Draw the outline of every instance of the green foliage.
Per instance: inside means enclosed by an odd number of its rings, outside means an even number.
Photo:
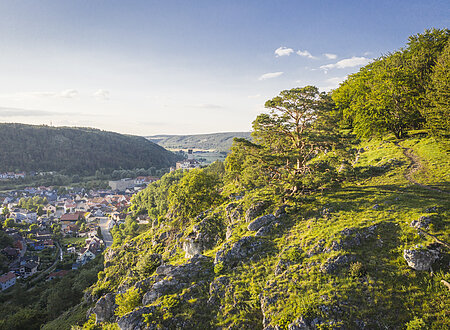
[[[51,127],[47,126],[36,126],[21,124],[0,124],[0,140],[4,142],[0,147],[0,153],[3,157],[0,166],[4,170],[12,170],[19,169],[25,171],[59,171],[70,174],[90,173],[94,174],[97,169],[126,169],[155,167],[157,168],[168,167],[176,161],[177,156],[142,137],[125,135],[88,128]]]
[[[332,93],[333,100],[343,113],[345,121],[351,123],[357,135],[361,137],[379,136],[385,132],[391,132],[398,138],[403,138],[408,130],[419,128],[428,117],[432,120],[433,115],[428,114],[426,96],[434,66],[448,39],[450,33],[448,29],[438,30],[427,30],[422,34],[410,37],[407,48],[381,57],[363,68],[357,73],[352,75],[337,89]],[[440,72],[435,75],[442,76]]]
[[[431,79],[427,93],[428,106],[423,108],[423,114],[427,121],[427,125],[435,135],[442,135],[450,133],[450,54],[450,43],[448,40],[447,43],[439,58],[438,58],[431,75]]]
[[[168,202],[169,211],[174,215],[178,217],[187,218],[194,217],[200,213],[220,203],[221,199],[219,191],[221,184],[220,180],[216,175],[208,173],[207,171],[199,169],[192,169],[183,176],[178,184],[171,187],[169,191]]]
[[[427,328],[425,323],[422,318],[416,317],[413,320],[409,321],[406,325],[406,330],[420,330],[425,329]]]
[[[125,293],[116,295],[116,303],[118,306],[115,312],[116,315],[120,317],[130,312],[141,304],[141,296],[138,288],[129,288]]]

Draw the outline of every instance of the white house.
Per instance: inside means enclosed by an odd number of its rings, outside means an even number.
[[[16,276],[14,273],[10,272],[8,272],[8,273],[1,276],[0,277],[0,283],[1,289],[2,291],[7,289],[12,286],[15,285],[16,281]]]

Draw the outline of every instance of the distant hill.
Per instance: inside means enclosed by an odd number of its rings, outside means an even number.
[[[101,168],[110,169],[126,169],[155,167],[157,168],[168,167],[176,162],[177,156],[158,145],[142,137],[126,135],[89,128],[39,126],[13,123],[0,123],[0,171],[60,171],[70,173],[91,173]]]
[[[184,149],[189,148],[222,151],[228,151],[230,148],[235,137],[245,138],[249,139],[251,132],[228,132],[226,133],[198,134],[199,135],[163,135],[147,136],[146,138],[166,148],[173,149]]]

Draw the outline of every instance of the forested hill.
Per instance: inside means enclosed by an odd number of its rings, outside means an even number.
[[[157,168],[167,167],[175,163],[176,155],[166,150],[162,147],[142,137],[126,135],[89,128],[59,127],[40,126],[12,123],[0,123],[0,171],[62,171],[70,173],[91,173],[99,169],[124,169],[158,167]]]
[[[175,149],[183,149],[190,148],[223,151],[228,151],[230,148],[235,137],[250,139],[250,132],[228,132],[226,133],[214,133],[210,134],[188,135],[163,135],[147,136],[146,138],[166,148]]]

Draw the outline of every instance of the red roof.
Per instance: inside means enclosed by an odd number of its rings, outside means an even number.
[[[60,219],[62,221],[78,221],[79,217],[80,217],[79,214],[68,213],[63,215],[62,215]]]
[[[14,273],[10,272],[4,275],[0,276],[0,283],[5,283],[10,280],[16,277],[16,275]]]

